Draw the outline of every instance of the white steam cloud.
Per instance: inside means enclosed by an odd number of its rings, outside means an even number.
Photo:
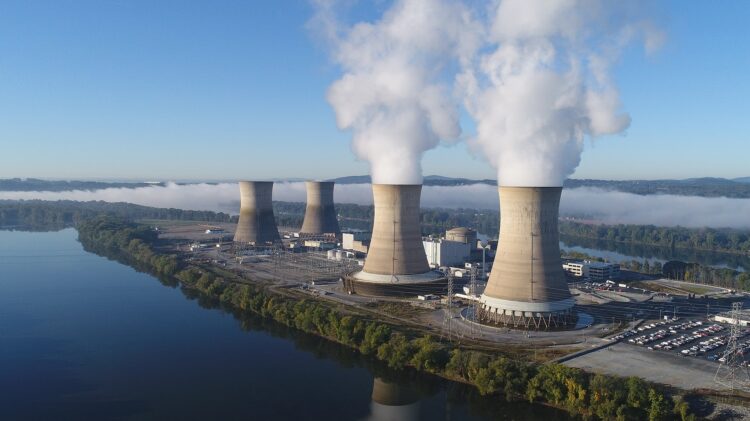
[[[750,199],[714,198],[668,195],[656,195],[642,196],[629,193],[588,188],[563,189],[560,212],[562,216],[581,216],[599,223],[649,224],[664,226],[750,228]],[[0,192],[0,199],[17,200],[21,199],[62,200],[125,202],[140,204],[146,206],[217,211],[235,214],[239,213],[239,190],[236,183],[179,185],[171,183],[164,186],[154,186],[131,189],[125,188],[111,188],[94,191],[38,192]],[[422,207],[465,208],[498,210],[499,202],[496,186],[475,184],[467,186],[423,186]],[[372,204],[372,190],[370,184],[336,184],[334,200],[338,203]],[[304,202],[306,198],[304,183],[277,182],[274,186],[274,200],[283,201]]]
[[[498,172],[498,184],[512,186],[559,186],[578,166],[585,139],[622,132],[630,125],[630,117],[622,111],[619,93],[610,76],[610,68],[623,49],[634,40],[642,41],[647,52],[656,49],[664,37],[649,22],[633,16],[639,7],[631,3],[600,0],[503,0],[494,4],[484,22],[486,44],[457,79],[457,85],[464,94],[467,109],[476,122],[476,135],[471,142],[474,148],[481,150]]]
[[[461,132],[457,102],[450,97],[449,88],[453,80],[446,70],[452,63],[468,60],[468,56],[475,48],[476,39],[468,10],[459,1],[445,0],[396,0],[377,22],[361,22],[351,26],[342,25],[335,12],[339,2],[318,0],[311,25],[324,34],[331,47],[331,54],[344,73],[329,89],[327,99],[335,111],[337,124],[340,129],[352,131],[352,148],[357,157],[369,162],[372,179],[375,183],[390,184],[418,184],[422,182],[421,159],[424,152],[435,147],[442,141],[457,140]]]

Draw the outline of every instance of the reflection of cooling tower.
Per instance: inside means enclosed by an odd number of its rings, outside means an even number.
[[[558,215],[562,187],[499,187],[501,212],[499,242],[491,275],[484,293],[481,297],[480,317],[483,321],[508,325],[540,328],[557,327],[568,323],[571,318],[574,301],[570,294],[562,267],[559,248]]]
[[[415,420],[419,419],[419,395],[413,390],[394,383],[386,382],[379,378],[375,378],[373,387],[372,398],[371,413],[368,420],[374,421],[397,420]]]
[[[273,182],[241,181],[239,183],[241,196],[241,203],[240,214],[238,223],[234,238],[234,242],[261,244],[280,241],[280,237],[276,225],[272,207],[272,198]]]
[[[299,233],[310,234],[324,234],[333,233],[340,237],[340,232],[333,200],[334,182],[318,182],[306,181],[307,199],[305,215],[302,227]]]
[[[349,276],[347,287],[350,292],[375,295],[408,295],[423,292],[440,292],[444,290],[447,280],[441,273],[430,270],[422,243],[419,207],[421,185],[396,185],[374,184],[373,189],[375,211],[372,237],[363,270]]]

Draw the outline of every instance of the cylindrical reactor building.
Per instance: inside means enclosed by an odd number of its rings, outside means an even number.
[[[326,182],[308,181],[306,184],[307,200],[304,220],[300,233],[317,235],[328,234],[334,234],[337,238],[341,235],[333,200],[334,186],[334,182]]]
[[[422,185],[397,185],[373,184],[374,212],[373,232],[367,256],[362,270],[348,275],[344,281],[349,292],[370,295],[410,295],[424,293],[443,293],[447,285],[447,278],[440,272],[430,270],[422,242],[419,206]]]
[[[270,243],[280,242],[280,238],[274,216],[272,205],[272,198],[273,182],[249,181],[239,181],[241,200],[239,219],[234,238],[235,242],[259,245]]]
[[[574,301],[570,293],[562,267],[559,246],[558,217],[562,187],[500,187],[500,227],[498,247],[489,281],[480,301],[479,317],[484,322],[520,327],[548,328],[561,327],[571,322]]]

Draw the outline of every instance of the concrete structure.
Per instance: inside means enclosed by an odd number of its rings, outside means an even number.
[[[316,235],[329,234],[334,234],[337,238],[341,235],[333,200],[334,186],[334,182],[326,182],[308,181],[306,184],[307,198],[305,215],[302,227],[299,233]]]
[[[440,272],[430,270],[422,243],[419,208],[421,185],[395,185],[373,184],[374,211],[373,233],[363,270],[347,275],[344,280],[347,290],[351,293],[370,295],[415,295],[423,293],[443,293],[448,279]]]
[[[731,324],[738,324],[741,326],[746,326],[750,325],[750,311],[746,310],[741,310],[738,319],[733,318],[731,313],[729,312],[718,314],[713,317],[713,320],[717,322]]]
[[[572,321],[572,309],[574,302],[567,285],[559,250],[558,215],[562,187],[499,187],[501,215],[498,250],[495,257],[493,268],[484,293],[481,297],[480,319],[484,322],[526,328],[547,328],[564,326]]]
[[[602,282],[608,280],[614,280],[619,278],[620,274],[620,265],[618,264],[592,261],[585,260],[583,261],[571,261],[567,262],[562,265],[565,272],[572,277],[581,278],[587,281],[596,282]]]
[[[342,238],[342,249],[347,250],[363,253],[367,254],[369,247],[370,241],[372,237],[372,232],[356,232],[354,233],[343,233]]]
[[[235,242],[259,245],[280,242],[280,238],[273,213],[272,202],[272,198],[273,182],[245,181],[239,182],[241,203],[239,219],[235,233],[234,240]]]
[[[445,239],[449,241],[462,242],[460,243],[471,244],[472,247],[476,247],[477,243],[477,232],[469,228],[463,227],[457,227],[446,231],[445,235]]]
[[[438,268],[444,266],[454,266],[462,264],[471,256],[471,247],[473,243],[468,243],[455,241],[451,241],[446,239],[424,239],[423,245],[428,262],[431,268]]]

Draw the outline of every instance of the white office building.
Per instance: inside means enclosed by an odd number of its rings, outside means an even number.
[[[620,265],[612,263],[598,262],[585,260],[583,261],[574,261],[562,263],[563,269],[571,276],[584,279],[583,280],[594,282],[602,282],[608,280],[618,279],[620,275]]]

